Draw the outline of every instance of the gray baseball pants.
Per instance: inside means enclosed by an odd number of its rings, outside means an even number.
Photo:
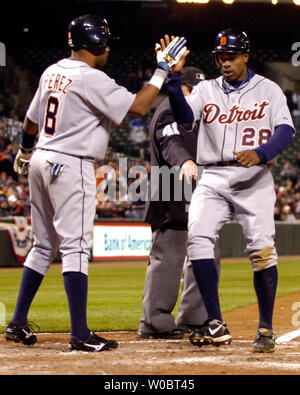
[[[88,274],[89,259],[92,246],[93,227],[95,212],[96,181],[94,174],[93,161],[45,150],[38,149],[33,155],[30,162],[29,181],[30,190],[32,226],[34,237],[34,244],[24,264],[44,276],[59,249],[62,257],[62,273],[72,271]],[[51,168],[55,164],[62,165],[61,172],[57,175],[51,175]]]

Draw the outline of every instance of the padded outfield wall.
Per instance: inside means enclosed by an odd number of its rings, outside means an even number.
[[[109,221],[105,218],[105,223],[100,221],[95,222],[94,235],[94,244],[93,251],[94,261],[116,260],[147,259],[151,245],[151,230],[149,226],[140,222],[125,222]],[[287,255],[300,255],[300,223],[291,224],[280,222],[276,222],[276,235],[275,240],[278,253],[280,256]],[[222,257],[244,257],[245,240],[241,231],[240,225],[234,221],[226,224],[220,232],[220,245]],[[17,261],[14,253],[12,244],[6,229],[2,228],[0,231],[0,267],[17,267],[22,265]],[[60,260],[58,255],[57,260]]]

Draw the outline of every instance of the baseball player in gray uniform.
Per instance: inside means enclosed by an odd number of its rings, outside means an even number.
[[[189,258],[192,262],[194,273],[208,313],[208,319],[202,328],[195,330],[190,337],[192,344],[199,346],[206,344],[218,345],[230,342],[232,338],[226,324],[223,320],[220,308],[217,281],[217,272],[213,252],[219,231],[225,222],[230,219],[233,212],[243,231],[247,245],[245,251],[251,260],[254,273],[254,286],[257,296],[259,311],[259,323],[253,346],[254,352],[273,352],[275,348],[275,341],[272,324],[274,304],[277,286],[277,256],[274,240],[275,229],[274,220],[274,208],[275,198],[274,184],[269,164],[291,141],[295,131],[285,96],[277,84],[249,69],[247,65],[249,60],[250,46],[249,40],[245,32],[235,29],[227,29],[218,33],[213,55],[222,75],[216,79],[200,82],[186,99],[180,94],[179,83],[168,84],[170,100],[176,121],[188,128],[195,121],[200,119],[198,139],[197,162],[206,167],[192,197],[189,213],[187,249]]]
[[[128,112],[135,115],[143,115],[157,96],[169,72],[179,60],[183,65],[186,54],[185,39],[177,37],[170,42],[169,37],[167,46],[163,51],[161,46],[157,48],[158,65],[147,86],[136,94],[132,94],[101,71],[108,58],[110,33],[107,21],[103,18],[93,15],[85,15],[75,19],[70,23],[68,31],[68,44],[72,51],[70,58],[61,60],[46,69],[41,77],[38,89],[27,112],[21,137],[21,146],[15,160],[15,172],[25,173],[29,162],[29,179],[32,213],[32,224],[34,236],[34,245],[26,260],[18,299],[13,318],[6,328],[5,335],[6,339],[32,346],[37,340],[26,320],[33,299],[53,259],[59,249],[62,257],[62,269],[69,306],[71,322],[71,336],[69,348],[73,350],[94,351],[101,351],[117,347],[117,342],[100,337],[88,328],[86,316],[88,285],[88,269],[92,240],[93,225],[95,214],[96,183],[93,166],[94,160],[103,160],[108,143],[111,123],[119,124]],[[33,149],[38,131],[39,137],[35,151],[32,156]]]

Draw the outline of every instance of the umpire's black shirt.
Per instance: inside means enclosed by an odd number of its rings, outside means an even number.
[[[177,171],[173,173],[177,183],[179,178],[180,168],[183,163],[188,160],[195,161],[196,155],[198,126],[197,124],[191,132],[182,131],[174,134],[163,132],[165,127],[173,123],[174,119],[168,98],[166,98],[159,106],[156,110],[151,121],[149,129],[151,154],[151,168],[153,173],[153,166],[161,167],[166,166],[170,167],[177,166]],[[184,199],[184,194],[182,191],[182,201],[174,201],[174,179],[171,175],[170,186],[170,201],[163,201],[162,196],[162,175],[159,173],[159,182],[154,182],[150,180],[149,197],[146,204],[145,221],[151,225],[153,231],[158,228],[165,229],[169,228],[176,229],[187,229],[188,214],[187,209],[188,202]],[[153,201],[153,195],[159,196],[158,201]]]

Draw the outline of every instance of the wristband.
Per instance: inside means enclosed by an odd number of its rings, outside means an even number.
[[[147,83],[153,85],[159,89],[160,90],[163,85],[166,78],[168,74],[166,71],[160,68],[157,68],[154,72],[154,73],[149,82]]]
[[[31,134],[27,133],[22,127],[21,134],[20,147],[26,150],[32,150],[34,146],[36,138],[36,134]]]
[[[33,148],[25,148],[20,145],[19,146],[20,151],[24,154],[31,154],[33,150]]]

